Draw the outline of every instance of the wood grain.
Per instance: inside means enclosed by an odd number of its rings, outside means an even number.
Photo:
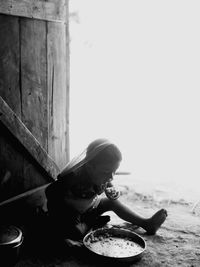
[[[60,171],[58,167],[52,159],[43,148],[37,140],[32,134],[26,127],[15,113],[10,108],[4,100],[0,96],[0,120],[7,128],[16,138],[25,148],[29,153],[48,174],[48,175],[56,180],[58,172]]]
[[[7,103],[20,118],[21,116],[21,104],[20,83],[19,79],[20,71],[20,59],[19,48],[20,44],[19,39],[19,19],[14,17],[9,17],[4,15],[0,15],[0,94],[4,99]]]
[[[47,143],[48,145],[48,127],[47,120],[48,122],[47,105],[47,77],[46,42],[46,22],[37,20],[21,19],[20,22],[20,40],[21,45],[20,49],[21,59],[21,84],[22,114],[21,118],[23,122],[30,131],[39,142],[42,147],[48,152]]]
[[[30,0],[1,0],[0,3],[0,13],[8,15],[25,17],[35,19],[50,21],[61,22],[65,22],[66,16],[66,8],[65,1],[57,0],[50,1]]]
[[[64,167],[68,160],[69,155],[68,146],[68,141],[69,135],[68,128],[69,106],[69,77],[68,75],[69,71],[68,32],[68,28],[64,25],[60,25],[52,22],[48,22],[47,50],[48,74],[48,85],[49,113],[48,118],[49,126],[48,151],[51,156],[58,164],[61,169]]]

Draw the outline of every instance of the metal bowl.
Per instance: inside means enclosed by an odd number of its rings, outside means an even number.
[[[21,242],[22,238],[22,232],[18,227],[11,225],[1,225],[0,228],[0,248],[7,246],[11,246],[13,247],[19,243]]]
[[[83,243],[85,247],[92,255],[105,260],[110,260],[118,262],[135,262],[141,259],[146,248],[146,243],[144,239],[139,235],[129,230],[120,228],[113,227],[111,228],[103,228],[97,229],[88,233],[83,239]],[[114,246],[116,246],[117,242],[114,243],[110,242],[110,248],[109,245],[109,238],[114,241],[114,239],[122,241],[122,247],[117,247],[113,250]],[[93,245],[94,243],[103,241],[100,247],[104,250],[97,251]],[[139,250],[137,251],[129,245],[128,244],[136,246]],[[116,252],[117,248],[119,253],[114,253],[112,256],[112,252]],[[130,253],[126,254],[126,249]],[[105,242],[107,242],[106,244],[105,246]],[[124,249],[124,253],[122,253]]]
[[[21,247],[24,238],[22,232],[18,227],[11,225],[1,225],[0,228],[0,266],[2,266],[9,267],[14,266],[17,261],[18,260]]]

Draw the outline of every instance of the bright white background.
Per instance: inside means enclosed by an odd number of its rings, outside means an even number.
[[[85,148],[89,142],[98,137],[106,137],[117,143],[123,154],[122,171],[131,171],[135,180],[156,184],[169,184],[175,191],[179,190],[192,196],[199,191],[200,183],[200,29],[200,1],[170,0],[165,1],[121,0],[70,0],[70,18],[70,66],[70,153],[72,157]]]

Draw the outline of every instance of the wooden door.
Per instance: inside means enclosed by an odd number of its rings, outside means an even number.
[[[1,192],[1,186],[5,187],[5,183],[9,184],[9,188],[1,200],[46,183],[46,176],[55,179],[58,172],[64,167],[68,160],[69,156],[69,146],[68,142],[69,138],[68,120],[69,114],[69,45],[68,22],[68,0],[51,0],[47,1],[43,0],[36,1],[32,0],[1,0],[0,3],[0,194]]]

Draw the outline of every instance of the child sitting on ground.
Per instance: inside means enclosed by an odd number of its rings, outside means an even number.
[[[167,212],[164,208],[158,211],[151,217],[147,218],[142,217],[121,203],[118,198],[120,194],[112,186],[113,177],[120,164],[122,157],[121,153],[117,146],[106,139],[97,139],[91,143],[83,153],[68,163],[62,172],[58,176],[57,180],[48,186],[46,192],[48,213],[56,230],[56,234],[62,238],[68,240],[81,240],[86,233],[92,228],[96,226],[101,226],[105,224],[110,220],[110,216],[100,216],[107,211],[112,211],[118,215],[121,219],[143,228],[147,233],[153,235],[163,223],[167,216]],[[105,193],[104,197],[101,193]]]

